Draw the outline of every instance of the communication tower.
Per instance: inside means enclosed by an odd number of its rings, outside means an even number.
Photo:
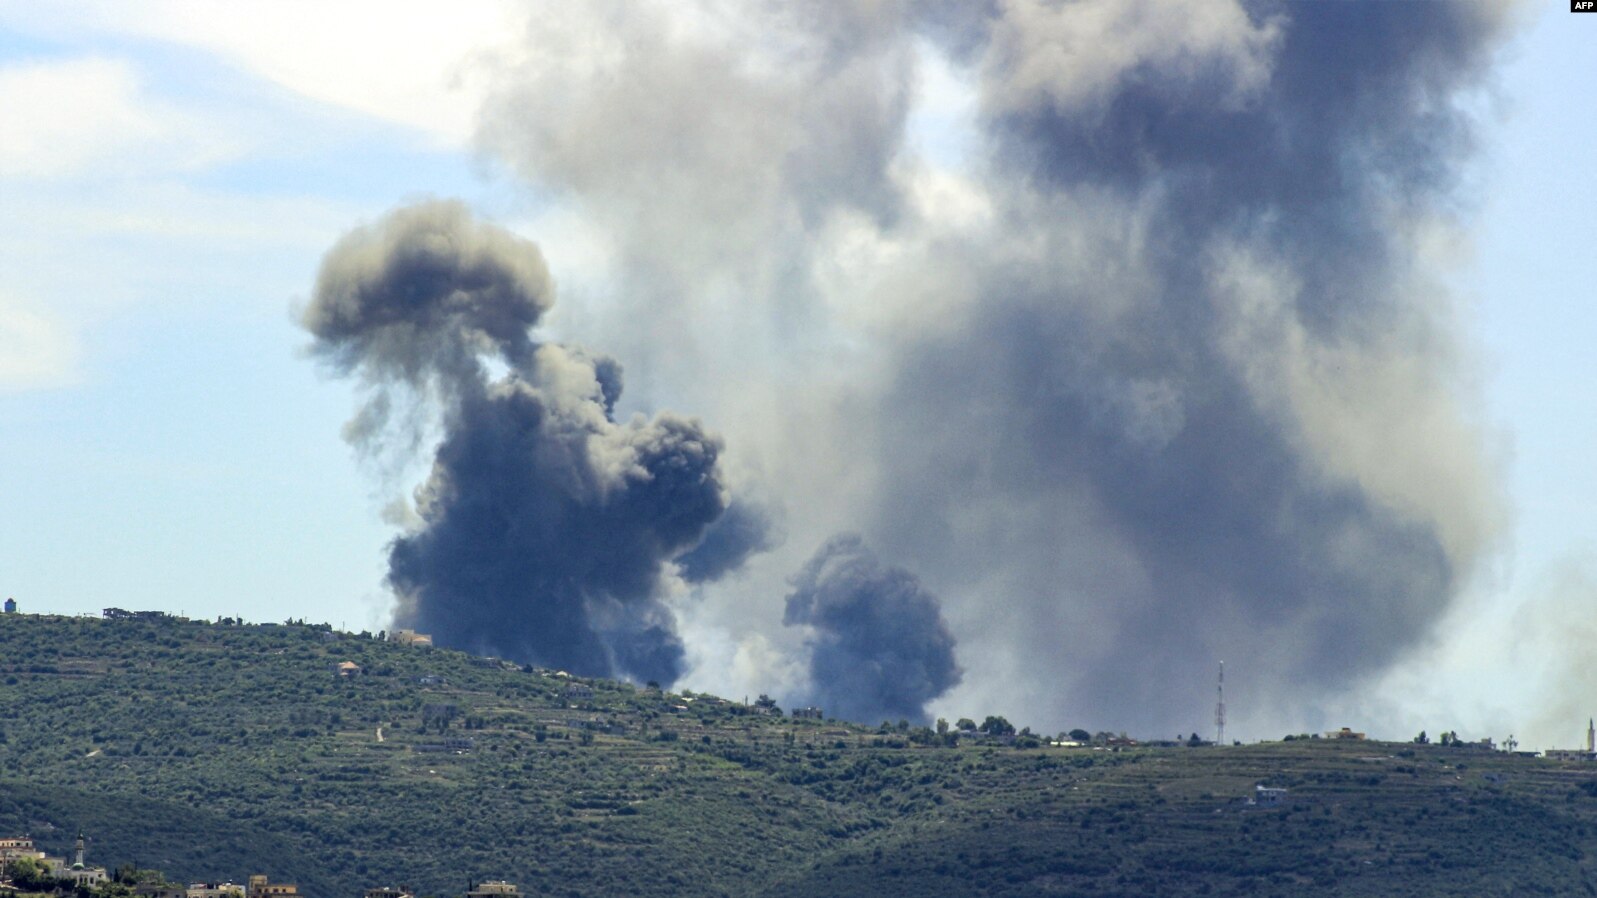
[[[1216,745],[1224,745],[1224,738],[1226,711],[1223,688],[1224,684],[1224,664],[1221,660],[1219,667],[1217,690],[1217,701],[1215,713],[1215,722],[1217,729]]]

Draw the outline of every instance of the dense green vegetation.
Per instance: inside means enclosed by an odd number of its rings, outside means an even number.
[[[457,895],[471,878],[508,878],[534,896],[1195,895],[1559,895],[1597,893],[1597,765],[1563,764],[1449,746],[1308,740],[1253,746],[1100,751],[1050,748],[1004,734],[958,742],[931,734],[765,716],[720,699],[568,677],[450,651],[408,647],[312,626],[5,616],[0,617],[0,835],[29,832],[51,853],[65,854],[78,827],[91,835],[90,862],[161,869],[173,880],[234,879],[256,872],[299,883],[309,898],[352,898],[369,885],[409,883],[422,894]],[[1244,804],[1259,782],[1291,789],[1279,808]],[[333,667],[346,660],[364,671],[345,679]]]

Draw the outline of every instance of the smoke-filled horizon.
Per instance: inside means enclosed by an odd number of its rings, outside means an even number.
[[[446,629],[459,647],[790,706],[881,694],[869,662],[945,656],[961,674],[897,704],[951,720],[998,714],[1036,731],[1111,730],[1164,739],[1213,727],[1216,664],[1227,663],[1228,735],[1246,740],[1341,727],[1395,736],[1455,730],[1553,748],[1584,737],[1581,607],[1597,578],[1597,475],[1581,456],[1597,440],[1582,288],[1597,272],[1580,246],[1596,171],[1569,165],[1597,135],[1597,121],[1569,115],[1568,85],[1596,73],[1591,19],[1522,1],[1247,0],[870,0],[842,3],[700,0],[490,0],[397,16],[367,3],[307,23],[248,2],[196,18],[180,4],[0,5],[0,29],[17,49],[0,67],[0,102],[21,141],[0,141],[12,277],[0,294],[7,506],[6,587],[29,611],[93,612],[104,600],[248,619],[316,618],[356,629]],[[892,626],[871,606],[834,627],[788,621],[798,581],[841,533],[935,601],[938,627]],[[385,318],[328,318],[316,338],[301,326],[321,258],[353,229],[394,294]],[[647,478],[610,477],[616,458],[703,472],[720,487],[673,532],[643,504]],[[459,247],[451,273],[402,260],[391,211],[430,196],[458,201],[458,225],[429,225],[424,243]],[[620,533],[608,559],[565,535],[483,525],[566,514]],[[429,303],[398,288],[412,274],[460,298]],[[850,647],[845,664],[816,664],[823,636]]]
[[[987,4],[701,5],[629,4],[535,14],[521,56],[499,59],[479,129],[482,150],[590,230],[601,260],[576,292],[595,305],[570,318],[627,359],[650,404],[669,396],[716,419],[734,469],[783,507],[788,540],[705,594],[688,623],[691,682],[709,689],[821,694],[799,633],[781,627],[782,600],[807,548],[849,529],[939,597],[964,680],[931,707],[1022,714],[1045,727],[1082,724],[1155,732],[1204,728],[1212,711],[1214,662],[1225,658],[1238,684],[1232,719],[1319,725],[1320,704],[1379,674],[1426,640],[1495,546],[1501,503],[1479,429],[1471,368],[1436,264],[1466,201],[1458,176],[1474,145],[1467,100],[1486,85],[1509,18],[1500,4],[1206,2],[1147,7],[1095,0]]]

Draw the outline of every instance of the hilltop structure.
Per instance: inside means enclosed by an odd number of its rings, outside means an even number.
[[[189,884],[186,890],[186,898],[244,898],[245,888],[233,882],[200,882]]]
[[[0,867],[19,859],[26,858],[41,861],[46,859],[45,853],[37,849],[33,839],[27,836],[0,839]]]
[[[267,875],[257,874],[249,877],[246,894],[246,898],[301,898],[297,884],[289,883],[271,883]]]
[[[490,880],[474,884],[466,894],[466,898],[517,898],[519,892],[516,885],[502,880]]]
[[[1597,719],[1589,719],[1585,749],[1549,749],[1543,752],[1544,757],[1551,760],[1568,761],[1581,761],[1586,762],[1597,761]]]

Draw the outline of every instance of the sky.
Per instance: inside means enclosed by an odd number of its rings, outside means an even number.
[[[1597,124],[1579,87],[1597,78],[1597,19],[1538,2],[1481,27],[1485,58],[1438,43],[1445,108],[1470,129],[1438,146],[1455,161],[1439,188],[1418,163],[1371,158],[1414,208],[1388,209],[1360,187],[1346,234],[1305,216],[1299,230],[1180,181],[1181,149],[1150,143],[1153,171],[1090,156],[1138,94],[1160,109],[1252,110],[1287,85],[1299,4],[1248,17],[1228,3],[1191,4],[1181,26],[1143,20],[1089,2],[1068,22],[1029,2],[1007,3],[1001,25],[901,21],[888,3],[835,23],[707,4],[0,3],[0,591],[35,613],[90,614],[108,606],[267,622],[299,617],[357,631],[391,625],[390,545],[444,525],[415,498],[460,412],[423,403],[422,451],[375,456],[341,436],[371,383],[338,368],[301,319],[329,302],[321,265],[340,238],[437,197],[459,200],[478,220],[537,244],[553,281],[552,307],[528,319],[537,340],[614,356],[627,373],[614,424],[688,414],[725,442],[715,474],[729,503],[764,521],[767,535],[718,578],[696,581],[666,552],[640,603],[674,620],[680,686],[848,705],[851,682],[928,678],[861,709],[960,717],[998,713],[1046,732],[1080,725],[1156,737],[1212,728],[1213,669],[1225,660],[1231,736],[1248,740],[1348,725],[1391,739],[1448,729],[1538,748],[1576,745],[1591,714],[1597,547],[1597,431],[1590,238]],[[1320,297],[1285,324],[1266,295],[1334,296],[1303,233],[1332,236],[1324,266],[1364,245],[1405,258],[1362,275],[1396,312]],[[1281,527],[1182,478],[1236,476],[1230,456],[1241,438],[1267,498],[1303,515]],[[1215,338],[1147,335],[1188,307],[1160,297],[1192,276],[1207,278],[1218,317],[1179,323]],[[1266,541],[1246,550],[1207,536],[1216,513]],[[1186,211],[1243,221],[1224,241],[1183,225]],[[1165,96],[1138,77],[1178,70],[1201,96]],[[1303,597],[1289,608],[1243,595],[1269,586]],[[482,377],[537,377],[506,356]],[[1222,410],[1239,395],[1262,409],[1232,422]],[[1271,197],[1291,224],[1300,184]],[[1039,147],[1081,147],[1027,170]],[[1368,334],[1375,321],[1402,334],[1401,346]],[[1179,449],[1202,463],[1148,461]],[[1401,569],[1389,583],[1352,568]],[[1061,314],[1054,293],[1087,296]],[[1166,605],[1182,589],[1214,598]],[[1328,587],[1314,571],[1347,563]],[[1392,590],[1433,598],[1391,603]]]

